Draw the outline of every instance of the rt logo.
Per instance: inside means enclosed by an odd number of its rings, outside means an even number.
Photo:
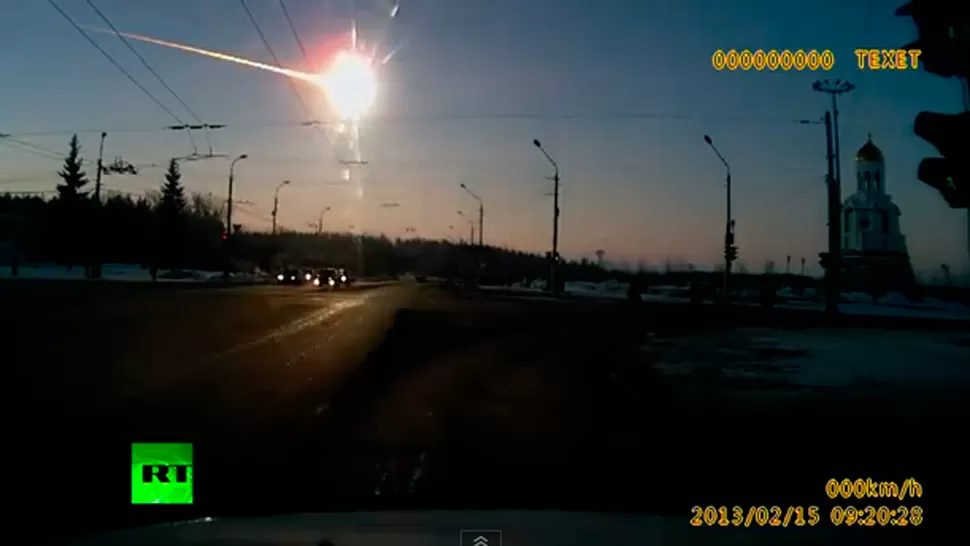
[[[132,443],[132,504],[193,504],[193,445],[188,443],[179,444],[169,443]]]

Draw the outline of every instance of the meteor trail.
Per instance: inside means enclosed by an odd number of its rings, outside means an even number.
[[[123,32],[117,32],[121,36],[143,42],[150,43],[201,55],[279,74],[295,79],[306,81],[319,85],[322,83],[319,75],[311,74],[296,70],[271,65],[228,54],[154,38]],[[93,27],[89,28],[98,32],[115,34],[115,31]]]

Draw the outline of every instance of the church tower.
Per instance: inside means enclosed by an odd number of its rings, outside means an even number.
[[[900,289],[913,279],[905,238],[900,229],[900,210],[887,192],[884,155],[873,142],[870,134],[868,140],[855,155],[856,191],[843,203],[843,255],[848,279],[858,283],[886,282]]]
[[[861,192],[867,195],[885,194],[884,169],[885,165],[882,151],[872,143],[871,134],[869,134],[869,139],[858,151],[856,155],[857,187],[857,192]]]

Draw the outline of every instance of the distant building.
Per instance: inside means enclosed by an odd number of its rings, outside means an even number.
[[[857,189],[843,204],[842,211],[843,236],[842,243],[846,288],[850,290],[907,290],[915,282],[905,238],[901,231],[900,222],[901,211],[886,191],[885,161],[882,152],[873,143],[870,134],[869,139],[858,151],[855,158]]]

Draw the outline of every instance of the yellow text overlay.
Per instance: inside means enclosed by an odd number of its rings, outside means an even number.
[[[712,65],[716,70],[769,71],[787,71],[794,70],[825,71],[832,70],[835,64],[835,57],[831,50],[772,50],[722,50],[718,49],[711,57]]]
[[[919,506],[899,506],[895,507],[877,506],[856,507],[852,506],[834,506],[830,511],[829,517],[832,524],[836,526],[896,527],[917,526],[922,525],[924,518],[923,509]]]
[[[691,510],[690,525],[696,527],[793,527],[814,526],[820,522],[819,506],[763,506],[732,507],[722,506],[694,506]]]
[[[903,501],[908,498],[922,498],[923,489],[920,483],[913,478],[907,478],[901,483],[890,481],[876,481],[870,478],[852,480],[847,478],[842,480],[832,479],[828,480],[825,485],[826,496],[830,499],[855,499],[878,498],[895,499],[899,501]]]
[[[861,70],[915,70],[919,68],[919,58],[922,52],[918,49],[856,49],[854,52],[857,59],[858,68]]]

